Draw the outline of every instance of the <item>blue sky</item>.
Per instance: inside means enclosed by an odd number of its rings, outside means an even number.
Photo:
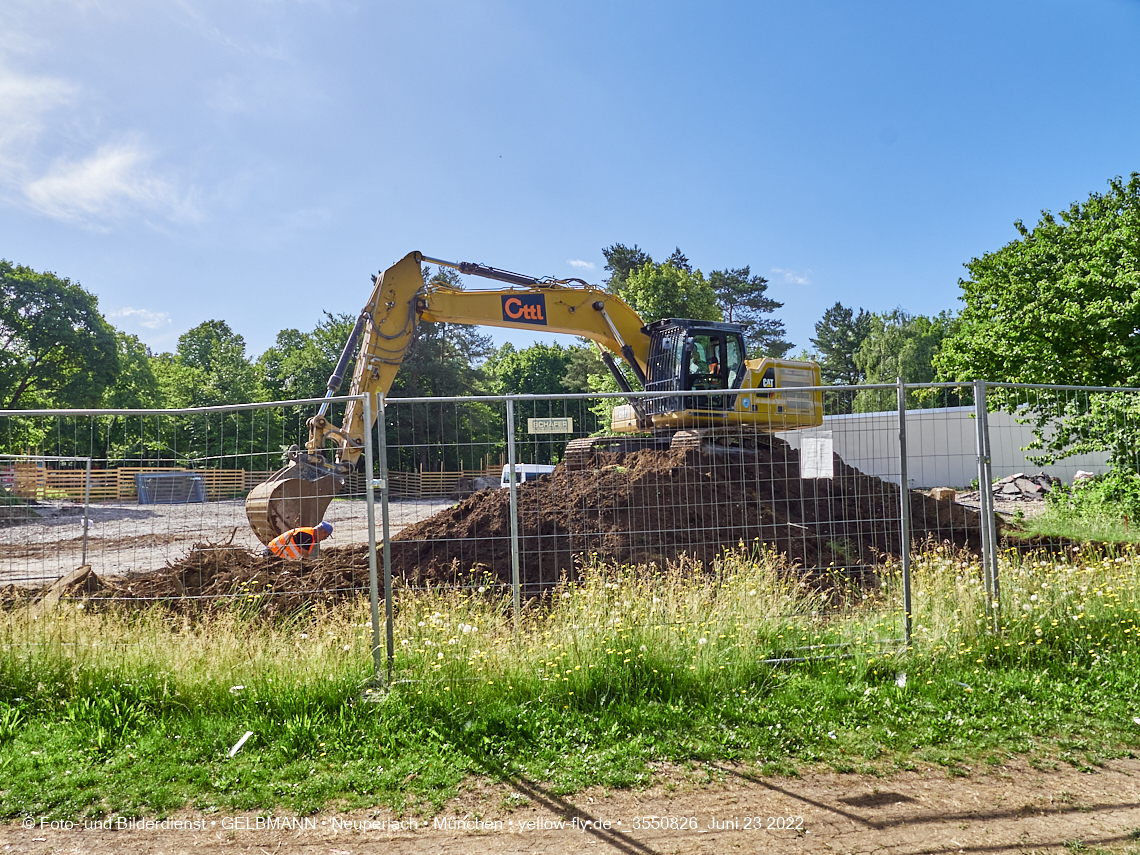
[[[533,274],[603,280],[603,246],[636,243],[660,261],[678,245],[702,271],[747,265],[768,279],[793,343],[807,347],[816,321],[831,304],[928,314],[956,307],[963,262],[1015,239],[1014,219],[1035,223],[1041,209],[1059,210],[1140,167],[1140,3],[1098,0],[937,4],[906,2],[452,2],[6,0],[0,7],[0,257],[69,277],[97,295],[107,319],[160,351],[175,349],[179,334],[210,318],[226,320],[257,356],[283,327],[311,329],[324,311],[357,313],[369,291],[369,276],[411,250]],[[496,340],[527,344],[527,335],[495,332]]]

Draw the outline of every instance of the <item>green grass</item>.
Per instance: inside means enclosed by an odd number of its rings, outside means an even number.
[[[1088,769],[1133,750],[1140,734],[1140,659],[1135,642],[1140,566],[1130,552],[1115,559],[1029,560],[1004,562],[1001,633],[990,633],[978,566],[935,551],[914,566],[914,638],[909,648],[901,647],[897,579],[889,573],[881,591],[819,593],[781,577],[770,557],[728,558],[710,575],[598,567],[525,612],[520,633],[513,633],[509,598],[497,591],[403,594],[398,603],[396,683],[390,692],[370,692],[370,628],[364,603],[274,626],[258,620],[250,608],[196,620],[164,612],[93,612],[74,602],[44,616],[23,608],[0,615],[0,815],[66,818],[159,815],[182,808],[299,811],[382,804],[404,812],[434,811],[471,775],[538,784],[560,794],[597,784],[618,787],[648,784],[659,765],[748,764],[765,773],[789,774],[813,764],[879,775],[925,762],[958,774],[1017,755]],[[842,657],[772,666],[764,659],[834,653]],[[255,734],[232,759],[229,750],[248,729]]]
[[[1026,536],[1038,535],[1047,538],[1067,539],[1072,541],[1122,544],[1140,542],[1140,529],[1136,528],[1139,521],[1126,520],[1119,515],[1090,513],[1077,516],[1065,511],[1048,507],[1042,514],[1020,520],[1018,524]]]
[[[1045,513],[1019,521],[1027,534],[1107,543],[1134,543],[1140,540],[1140,476],[1130,470],[1113,469],[1106,473],[1068,487],[1061,486],[1048,493]]]

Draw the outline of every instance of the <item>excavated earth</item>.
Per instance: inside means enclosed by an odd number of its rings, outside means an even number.
[[[835,455],[833,479],[800,479],[798,451],[775,437],[752,453],[726,449],[601,454],[592,469],[570,470],[563,466],[517,488],[520,578],[527,595],[540,592],[580,573],[583,561],[662,566],[684,560],[711,568],[727,549],[774,549],[785,568],[825,578],[842,572],[854,580],[873,579],[873,568],[900,554],[899,487],[855,470]],[[319,559],[295,564],[223,544],[200,543],[185,557],[154,573],[113,579],[85,578],[68,593],[98,598],[179,599],[187,606],[214,607],[218,597],[241,595],[269,614],[292,612],[305,605],[328,603],[368,588],[368,557],[366,547],[326,548]],[[406,587],[479,579],[509,584],[512,572],[509,490],[488,488],[398,533],[391,542],[393,576]],[[978,512],[910,490],[911,538],[978,552],[980,541]],[[43,594],[14,588],[0,593],[0,599],[25,599]]]
[[[728,449],[600,454],[595,468],[575,471],[565,467],[518,486],[520,575],[524,586],[543,588],[579,572],[584,555],[634,565],[665,564],[687,557],[708,567],[727,550],[763,544],[775,550],[786,566],[811,571],[844,568],[853,576],[901,553],[900,487],[866,475],[834,456],[834,478],[802,480],[799,476],[799,452],[775,437],[752,453]],[[457,505],[401,531],[391,544],[393,573],[409,583],[446,582],[475,569],[508,583],[511,577],[510,507],[508,490],[480,491]],[[912,541],[933,541],[976,552],[981,548],[978,512],[910,490]]]

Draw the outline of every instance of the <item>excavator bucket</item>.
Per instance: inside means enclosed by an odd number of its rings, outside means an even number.
[[[294,459],[287,466],[273,474],[269,479],[253,489],[246,498],[246,513],[251,526],[264,545],[284,532],[299,526],[314,526],[321,522],[328,506],[336,494],[342,482],[341,478],[303,460]]]

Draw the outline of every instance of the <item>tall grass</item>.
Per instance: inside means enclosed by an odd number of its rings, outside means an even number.
[[[899,575],[888,565],[876,586],[861,589],[831,578],[809,584],[768,553],[726,554],[713,568],[677,567],[648,570],[597,564],[525,609],[516,627],[507,593],[494,587],[402,593],[396,604],[395,684],[381,690],[374,681],[367,605],[350,604],[277,624],[257,619],[256,596],[234,611],[194,617],[165,610],[97,611],[78,601],[41,614],[28,607],[0,614],[0,774],[0,815],[158,813],[184,806],[315,809],[327,804],[438,805],[466,774],[526,779],[567,791],[591,784],[634,785],[651,779],[656,764],[731,761],[786,772],[805,762],[828,762],[836,768],[883,771],[925,760],[954,768],[1017,751],[1067,752],[1083,764],[1126,749],[1140,731],[1136,626],[1140,566],[1130,548],[1113,558],[1084,552],[1003,558],[1001,602],[987,604],[977,560],[948,550],[931,550],[913,563],[913,638],[903,645]],[[234,758],[229,751],[247,729],[255,734]],[[1000,631],[994,634],[989,608],[998,609]]]

